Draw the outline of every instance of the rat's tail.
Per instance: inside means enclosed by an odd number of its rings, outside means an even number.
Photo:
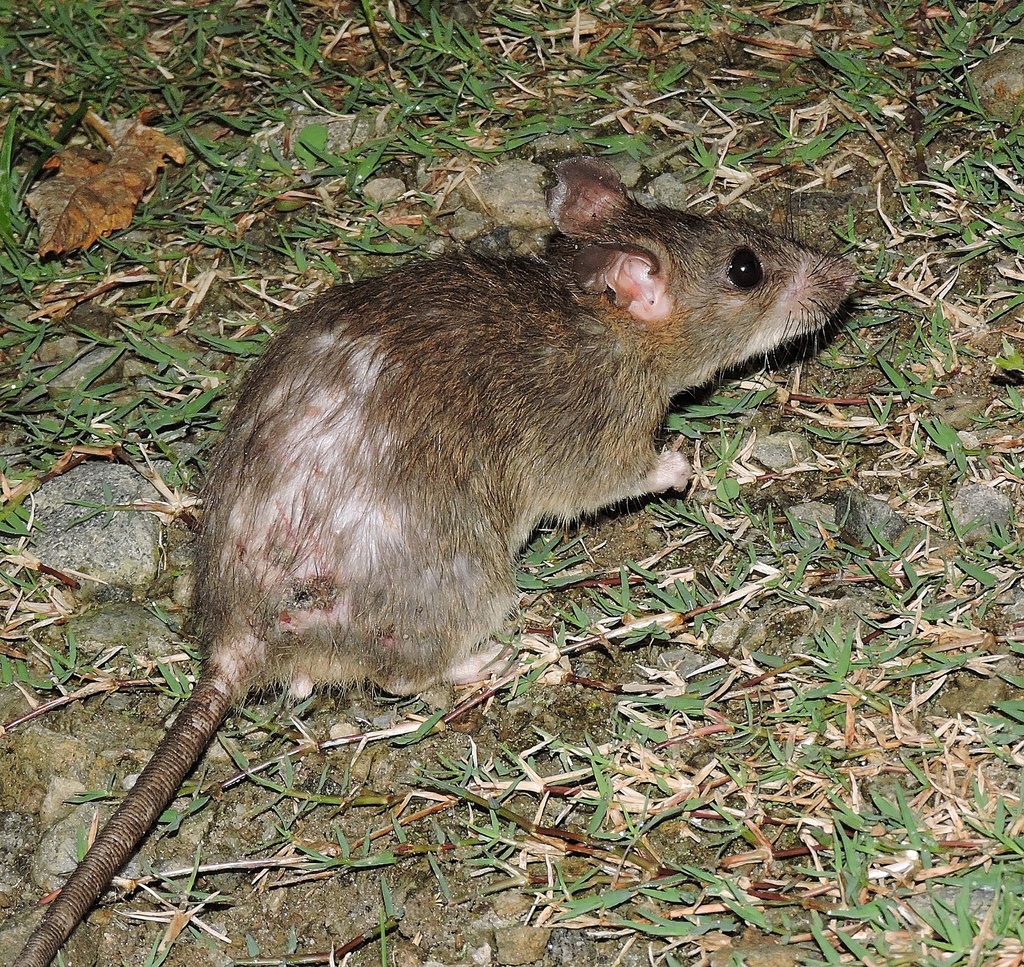
[[[237,690],[209,666],[180,710],[172,728],[167,732],[138,779],[49,907],[43,919],[33,932],[13,967],[48,967],[61,947],[105,890],[116,873],[136,850],[151,827],[174,797],[185,777],[195,766],[237,697]]]

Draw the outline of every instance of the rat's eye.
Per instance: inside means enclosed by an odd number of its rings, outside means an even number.
[[[735,251],[729,264],[727,273],[729,281],[738,288],[748,290],[758,285],[763,280],[763,270],[757,257],[751,249],[744,247]]]

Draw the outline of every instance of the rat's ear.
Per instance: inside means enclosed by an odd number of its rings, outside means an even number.
[[[579,157],[562,162],[554,169],[558,181],[547,193],[547,209],[557,228],[566,235],[587,237],[600,233],[605,223],[622,209],[628,200],[618,172],[609,164],[591,157]]]
[[[591,245],[581,250],[575,259],[574,268],[580,285],[589,292],[598,293],[609,291],[616,306],[625,309],[636,319],[645,324],[661,322],[672,313],[673,300],[658,260],[652,253],[640,247]]]

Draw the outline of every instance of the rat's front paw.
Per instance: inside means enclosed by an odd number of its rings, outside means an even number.
[[[651,492],[661,492],[669,490],[683,490],[691,477],[691,465],[684,455],[676,451],[665,451],[659,455],[655,466],[646,481],[646,488]]]

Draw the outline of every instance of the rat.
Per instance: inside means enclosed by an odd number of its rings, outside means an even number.
[[[496,259],[461,252],[405,266],[381,277],[334,287],[295,314],[246,377],[205,481],[193,600],[207,657],[199,679],[150,761],[34,930],[14,967],[46,966],[140,843],[203,754],[230,709],[252,688],[279,685],[304,698],[316,684],[368,682],[396,695],[413,694],[436,682],[466,683],[485,677],[500,655],[491,637],[504,626],[518,601],[513,569],[521,548],[542,520],[568,522],[620,500],[685,487],[691,468],[683,453],[657,450],[655,438],[674,395],[706,383],[719,372],[822,329],[845,301],[855,278],[850,262],[724,215],[702,217],[634,200],[609,163],[582,156],[559,163],[546,203],[557,233],[543,256]]]

